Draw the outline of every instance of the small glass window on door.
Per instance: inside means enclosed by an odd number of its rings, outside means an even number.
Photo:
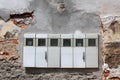
[[[38,46],[46,46],[46,39],[38,39]]]
[[[88,46],[96,46],[96,39],[88,39]]]
[[[58,39],[50,39],[50,46],[58,46]]]
[[[76,47],[82,47],[83,45],[83,39],[76,39]]]
[[[63,47],[71,47],[71,39],[63,39]]]
[[[33,38],[26,38],[26,46],[33,46]]]

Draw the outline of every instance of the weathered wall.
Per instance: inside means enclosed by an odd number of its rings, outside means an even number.
[[[98,1],[94,0],[91,1],[85,0],[84,1],[78,0],[30,0],[23,1],[25,0],[20,1],[19,7],[14,7],[16,6],[18,2],[17,3],[16,1],[14,6],[10,6],[8,7],[14,0],[10,2],[8,1],[7,5],[5,8],[6,3],[5,0],[2,0],[2,6],[0,3],[0,16],[6,21],[8,20],[8,22],[5,22],[2,20],[0,20],[0,52],[1,64],[1,70],[5,65],[11,66],[8,61],[7,61],[2,58],[11,59],[19,59],[18,62],[21,66],[22,62],[22,58],[23,40],[23,34],[28,32],[33,33],[75,33],[76,31],[80,31],[84,33],[100,33],[100,29],[101,23],[99,15],[101,16],[110,14],[114,15],[115,14],[119,14],[119,8],[118,10],[119,5],[116,5],[120,2],[118,1],[114,2],[113,0],[105,0],[107,1],[102,0]],[[112,69],[112,67],[116,67],[120,64],[119,57],[119,44],[113,41],[119,41],[119,34],[113,34],[109,28],[109,30],[105,28],[105,32],[101,32],[104,33],[101,35],[102,39],[100,37],[100,43],[102,47],[99,50],[100,60],[99,68],[100,70],[95,71],[97,74],[97,79],[99,78],[101,69],[102,63],[101,57],[103,57],[103,61],[107,63]],[[41,75],[43,76],[42,79],[48,80],[51,77],[47,77],[52,75],[56,76],[58,73],[52,74],[54,73],[46,74],[42,74],[37,75],[25,74],[25,72],[22,67],[20,68],[16,67],[15,68],[13,64],[11,68],[11,73],[7,72],[5,71],[10,68],[7,67],[0,71],[2,74],[1,75],[3,80],[6,79],[10,78],[11,80],[16,79],[20,80],[21,79],[30,79],[32,76],[32,80],[35,80],[41,78]],[[34,10],[34,18],[31,24],[27,25],[23,25],[22,27],[14,25],[14,19],[10,19],[10,14],[21,14],[25,12],[32,12],[30,11]],[[65,76],[61,77],[67,79],[72,79],[71,75],[72,76],[74,77],[74,75],[69,74],[65,74]],[[77,79],[84,80],[83,78],[87,76],[88,75],[84,75],[83,76],[84,72],[82,72],[80,78],[74,78]],[[12,73],[14,70],[18,70],[19,73],[19,69],[22,74],[18,74],[18,75]],[[8,31],[10,32],[8,37],[10,37],[10,39],[4,40],[5,36]],[[62,10],[60,7],[60,3],[64,3],[65,6]],[[66,75],[70,75],[69,76],[69,78],[66,78]],[[5,79],[5,77],[9,75],[9,77]],[[104,42],[109,41],[108,44]],[[107,8],[106,5],[110,5]],[[108,45],[109,42],[113,42],[109,44]],[[76,76],[78,76],[78,72]],[[11,77],[12,75],[13,74],[13,77]],[[109,23],[106,24],[109,25]],[[16,35],[13,34],[16,33]],[[21,56],[20,57],[20,58],[17,57]],[[19,78],[16,77],[20,76],[19,77]],[[102,55],[101,53],[102,50]],[[37,77],[36,79],[34,78]]]
[[[84,73],[84,74],[79,71],[73,72],[69,72],[65,71],[59,72],[57,70],[57,72],[55,71],[54,73],[55,68],[54,70],[47,69],[50,70],[45,72],[45,68],[43,73],[41,70],[37,69],[31,69],[33,70],[32,73],[26,73],[24,68],[22,66],[20,62],[18,61],[20,60],[7,60],[3,59],[1,60],[0,61],[0,79],[3,80],[100,80],[100,76],[99,76],[95,73],[88,72]]]
[[[101,26],[102,36],[102,42],[103,40],[102,47],[103,62],[106,64],[109,64],[105,67],[107,68],[102,69],[105,71],[108,70],[110,74],[107,76],[112,79],[112,77],[114,77],[113,79],[117,79],[119,80],[120,78],[120,67],[119,69],[120,65],[120,59],[119,61],[120,57],[120,32],[119,34],[120,30],[120,25],[119,20],[120,22],[119,17],[120,16],[109,16],[103,19],[103,25]],[[105,72],[104,73],[105,75]]]
[[[51,4],[51,2],[46,0],[37,0],[34,2],[30,4],[34,4],[34,19],[33,23],[29,25],[29,27],[23,29],[20,27],[15,25],[12,18],[9,22],[5,22],[1,20],[2,23],[0,24],[4,27],[1,27],[1,54],[0,56],[2,56],[1,59],[1,69],[4,69],[0,71],[0,72],[4,74],[1,74],[1,79],[8,79],[12,80],[16,79],[21,80],[29,79],[33,80],[42,79],[46,80],[67,79],[78,79],[82,80],[87,79],[99,79],[100,77],[100,73],[99,69],[101,69],[101,61],[100,64],[100,68],[96,70],[82,70],[82,71],[79,69],[77,69],[81,71],[72,70],[70,73],[69,70],[66,70],[58,69],[55,73],[54,70],[50,74],[49,69],[47,70],[48,74],[44,69],[41,71],[45,71],[43,73],[35,74],[26,73],[24,67],[23,69],[22,64],[23,38],[23,34],[28,32],[31,33],[73,33],[73,34],[77,31],[79,31],[85,33],[99,33],[100,25],[100,18],[96,13],[83,11],[81,10],[74,9],[73,4],[73,2],[69,1],[65,1],[65,11],[61,12],[60,13],[57,7],[59,7],[58,3],[55,0],[55,2]],[[14,29],[17,29],[18,31],[15,36],[8,38],[10,39],[5,39],[5,35],[8,31],[12,33]],[[62,72],[66,73],[64,75],[60,75],[64,73]],[[51,5],[54,4],[55,4],[55,6]],[[58,75],[58,78],[55,76]],[[2,67],[7,66],[4,68]],[[35,71],[33,70],[32,70],[33,72]],[[88,29],[89,27],[89,31]],[[39,3],[41,4],[38,4]],[[9,28],[11,29],[8,29]],[[6,61],[7,60],[9,61]]]
[[[102,36],[103,44],[103,54],[105,57],[104,62],[109,64],[109,67],[114,68],[114,67],[118,67],[120,64],[119,57],[120,59],[120,42],[119,44],[120,40],[120,36],[119,38],[120,34],[120,28],[119,17],[115,17],[113,16],[114,19],[110,20],[112,18],[109,18],[106,22],[108,23],[105,23],[105,20],[103,23],[103,29],[104,27]]]
[[[99,32],[99,24],[100,26],[99,20],[99,16],[98,16],[94,13],[86,13],[85,11],[79,10],[76,8],[74,8],[74,3],[71,1],[64,1],[65,7],[65,11],[61,12],[59,12],[57,8],[59,4],[59,3],[56,2],[58,1],[52,0],[55,2],[53,2],[50,0],[37,0],[32,3],[33,4],[35,5],[35,13],[34,11],[35,18],[36,20],[34,25],[32,25],[32,29],[33,28],[37,28],[32,31],[34,31],[35,33],[36,29],[39,31],[36,32],[44,32],[42,33],[49,31],[47,32],[56,33],[72,33],[70,32],[74,33],[76,31],[74,30],[79,30],[83,32],[95,32]],[[91,28],[91,29],[87,31],[87,27],[86,26],[92,27]],[[29,28],[29,30],[30,32],[31,28]],[[61,0],[57,0],[59,1]],[[86,24],[87,23],[89,24]]]

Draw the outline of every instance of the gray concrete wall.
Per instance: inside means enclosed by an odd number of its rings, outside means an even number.
[[[55,6],[51,5],[52,4],[53,4],[46,0],[37,0],[32,3],[31,4],[31,5],[34,9],[35,10],[34,15],[35,19],[33,24],[28,28],[24,30],[23,29],[21,33],[29,32],[42,33],[74,33],[79,30],[84,33],[99,33],[100,25],[100,20],[99,16],[95,13],[89,13],[82,10],[77,10],[77,8],[74,8],[73,3],[70,1],[65,1],[66,10],[65,11],[60,13],[61,12],[58,12]],[[56,4],[58,3],[56,2],[53,3]]]

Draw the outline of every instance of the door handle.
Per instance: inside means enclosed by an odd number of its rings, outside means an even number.
[[[48,61],[47,50],[46,52],[45,50],[45,59],[47,63]]]
[[[85,62],[86,59],[85,52],[83,52],[83,61]]]

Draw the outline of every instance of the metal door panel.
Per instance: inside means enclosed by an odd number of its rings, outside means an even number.
[[[74,57],[73,55],[74,59],[73,57],[74,61],[74,68],[85,68],[85,34],[81,34],[77,35],[74,35]],[[77,46],[77,42],[76,39],[79,39],[77,40],[81,39],[83,41],[82,44],[82,45]]]
[[[35,67],[35,47],[24,47],[23,56],[23,66],[26,67]]]
[[[60,35],[58,34],[49,34],[48,38],[49,36],[49,40],[48,53],[48,67],[53,68],[59,68],[60,66]],[[51,45],[51,41],[52,39],[55,40],[53,39],[57,40],[57,45]]]
[[[47,48],[45,47],[37,47],[36,50],[36,67],[47,67]]]
[[[73,59],[72,48],[68,47],[63,47],[65,48],[61,48],[61,67],[64,68],[72,68],[73,66]]]
[[[70,55],[62,55],[61,60],[61,68],[72,68],[73,64],[72,63],[72,56]]]
[[[35,67],[35,34],[31,33],[25,33],[24,36],[24,41],[23,54],[23,66],[26,67]],[[27,45],[27,40],[25,39],[32,39],[33,41],[32,40],[32,45],[27,46],[29,45]]]
[[[86,68],[98,68],[98,34],[86,34]],[[90,40],[94,39],[95,40],[93,45],[93,41],[92,44],[88,44],[90,43],[88,40],[92,39]],[[95,45],[94,46],[94,44],[95,44]],[[88,42],[89,42],[89,43],[88,43]]]
[[[98,48],[86,48],[86,52],[87,50],[86,55],[86,68],[98,68]]]
[[[72,68],[73,66],[73,48],[72,45],[73,47],[72,43],[73,35],[71,34],[62,34],[61,37],[61,68]],[[65,39],[68,40],[70,40],[70,45],[69,45],[68,44],[64,45],[64,41]],[[68,46],[65,46],[67,45],[68,45]]]
[[[61,67],[60,66],[60,47],[49,47],[48,50],[48,67],[55,68]]]
[[[47,67],[48,63],[48,59],[47,54],[48,56],[47,47],[47,34],[36,34],[36,39],[37,37],[36,42],[36,67],[40,67],[44,68]],[[45,45],[43,46],[37,45],[39,44],[38,40],[40,39],[44,39],[45,41]]]
[[[85,68],[85,47],[81,48],[83,47],[79,48],[74,48],[74,68]]]

